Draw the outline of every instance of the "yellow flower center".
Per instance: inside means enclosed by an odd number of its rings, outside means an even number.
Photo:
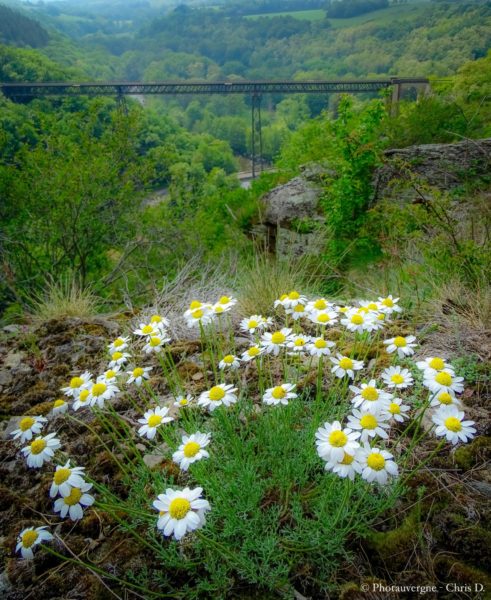
[[[383,313],[381,313],[377,315],[377,320],[383,321],[384,319],[385,321],[385,314]]]
[[[162,416],[157,414],[153,414],[148,417],[147,423],[149,427],[157,427],[162,421]]]
[[[383,469],[385,465],[385,460],[383,456],[379,453],[376,452],[369,454],[367,458],[367,465],[372,469],[376,471],[379,471]]]
[[[124,354],[118,351],[112,354],[112,360],[115,361],[116,361],[122,358]]]
[[[39,439],[34,441],[30,444],[31,452],[32,454],[37,455],[41,453],[46,447],[47,446],[47,442],[43,439]]]
[[[82,378],[77,376],[78,377],[73,377],[70,382],[70,387],[73,389],[78,389],[84,382]]]
[[[136,378],[141,377],[144,373],[144,369],[140,367],[138,367],[134,369],[132,373],[133,377]]]
[[[320,323],[326,323],[330,321],[330,318],[328,314],[326,313],[320,313],[317,317],[317,321]]]
[[[96,397],[100,396],[106,392],[107,388],[106,384],[102,383],[97,383],[93,385],[92,390],[92,395]]]
[[[183,406],[187,405],[188,403],[188,402],[187,398],[182,398],[179,402],[180,405]]]
[[[273,332],[271,339],[272,343],[276,344],[280,344],[285,342],[286,338],[286,336],[281,332],[275,332],[274,334]]]
[[[19,424],[19,427],[21,431],[26,431],[30,429],[34,424],[35,423],[35,419],[31,417],[23,417]]]
[[[329,437],[329,441],[331,445],[331,446],[339,448],[344,446],[348,440],[347,436],[344,432],[339,430],[335,430],[330,433]]]
[[[83,403],[87,401],[89,396],[89,390],[85,389],[81,391],[79,397],[79,401]]]
[[[408,344],[407,343],[405,338],[401,336],[397,336],[394,340],[394,345],[399,348],[400,347],[404,347]]]
[[[283,301],[287,299],[288,297],[288,295],[286,294],[282,294],[279,299],[281,301]]]
[[[444,422],[446,428],[451,431],[453,432],[457,432],[461,431],[462,427],[460,420],[456,417],[448,417]]]
[[[248,355],[252,357],[256,356],[260,353],[260,349],[256,346],[252,347],[248,350]]]
[[[230,298],[227,296],[222,296],[219,301],[219,304],[228,304],[230,302]]]
[[[282,386],[275,386],[270,394],[276,399],[282,399],[286,396],[287,392],[285,390]]]
[[[400,374],[398,373],[396,373],[391,376],[391,381],[396,384],[401,384],[405,382],[404,377]]]
[[[259,324],[258,323],[256,320],[249,320],[248,324],[248,328],[254,329],[252,328],[257,328]]]
[[[159,315],[152,315],[151,319],[150,320],[151,323],[158,323],[162,322],[162,317]]]
[[[371,401],[375,401],[379,398],[379,394],[377,390],[372,386],[366,386],[361,392],[361,396],[366,400]]]
[[[367,307],[368,309],[373,311],[378,310],[378,307],[376,303],[372,302],[367,305]]]
[[[297,291],[293,290],[288,294],[288,298],[291,300],[296,300],[300,298],[300,294]]]
[[[192,317],[195,319],[201,319],[204,315],[204,314],[203,310],[199,309],[192,311]]]
[[[393,300],[390,298],[386,298],[382,300],[382,305],[383,305],[390,308],[394,306]]]
[[[351,465],[354,460],[354,456],[345,453],[343,458],[340,464],[347,465]]]
[[[345,370],[347,370],[352,369],[353,365],[353,361],[349,358],[347,357],[343,357],[339,362],[339,367]]]
[[[429,362],[429,367],[438,371],[443,369],[445,365],[444,360],[438,357],[433,357]]]
[[[360,314],[360,313],[365,314],[369,312],[369,311],[368,307],[363,307],[363,306],[359,308],[357,312]]]
[[[174,519],[180,520],[184,518],[191,509],[191,504],[187,499],[183,498],[176,498],[171,501],[169,508],[169,512],[170,516]]]
[[[327,342],[323,339],[318,339],[314,342],[314,346],[318,349],[322,349],[327,347]]]
[[[66,402],[65,401],[61,399],[56,399],[54,403],[54,408],[58,408],[66,404]]]
[[[53,480],[56,485],[60,485],[66,481],[67,481],[71,474],[71,470],[68,468],[63,467],[61,468],[56,470],[54,476]]]
[[[453,404],[453,400],[452,395],[447,392],[443,392],[438,395],[438,400],[441,404],[445,405],[449,405]]]
[[[439,372],[435,377],[435,381],[441,385],[446,386],[450,386],[452,383],[452,376],[447,372]]]
[[[22,534],[22,544],[24,548],[29,548],[35,543],[39,536],[38,532],[34,530],[28,530]]]
[[[344,306],[339,308],[339,312],[344,313],[346,313],[349,309],[348,307]]]
[[[122,338],[117,338],[113,343],[113,344],[115,347],[119,347],[123,345],[124,344],[124,340],[120,339]]]
[[[234,362],[235,358],[233,355],[227,355],[223,358],[223,362],[227,364],[231,364]]]
[[[305,340],[302,338],[297,338],[294,343],[294,344],[296,347],[300,347],[305,345]]]
[[[69,506],[72,506],[78,504],[83,494],[81,489],[76,487],[73,487],[70,492],[69,496],[64,497],[64,503]]]
[[[301,313],[305,311],[305,306],[301,304],[297,304],[294,308],[294,312],[299,313]]]
[[[215,401],[219,401],[223,399],[225,395],[225,391],[220,387],[219,386],[215,386],[211,388],[209,392],[209,396],[210,400]]]
[[[185,445],[183,450],[184,456],[188,458],[193,457],[198,453],[200,449],[200,445],[196,442],[194,441],[190,441],[192,442],[189,442]]]
[[[396,403],[391,403],[389,406],[389,412],[394,415],[395,414],[400,414],[401,412],[400,406]]]
[[[105,376],[107,379],[111,379],[115,377],[116,375],[116,371],[109,369],[110,370],[106,371]]]
[[[323,299],[319,299],[314,302],[313,307],[317,310],[324,310],[326,307],[327,309],[327,302]]]
[[[224,312],[224,308],[221,306],[217,306],[214,308],[214,312],[217,313],[222,313]]]
[[[154,329],[155,328],[151,325],[144,325],[146,326],[142,327],[142,333],[147,334],[145,335],[153,333]]]
[[[200,308],[202,305],[201,301],[193,300],[190,305],[190,310],[194,310]]]
[[[351,318],[351,323],[358,325],[363,324],[364,320],[362,315],[358,314],[354,314]]]
[[[360,424],[363,429],[374,430],[378,425],[376,417],[370,414],[365,414],[360,420]]]
[[[158,337],[154,336],[150,338],[149,343],[151,347],[156,347],[160,345],[161,343],[161,339]]]

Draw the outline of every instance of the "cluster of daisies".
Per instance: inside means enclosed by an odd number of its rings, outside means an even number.
[[[381,330],[401,309],[396,298],[389,296],[373,301],[363,301],[354,306],[339,306],[323,298],[309,301],[295,290],[276,300],[275,307],[284,309],[287,327],[275,328],[273,319],[255,314],[241,321],[240,330],[250,335],[250,345],[240,356],[225,354],[217,364],[222,373],[232,372],[255,360],[261,366],[265,357],[293,356],[301,360],[328,364],[333,377],[351,382],[366,368],[364,362],[334,351],[336,343],[328,339],[329,328],[335,325],[359,336]],[[339,476],[353,479],[357,473],[367,481],[385,484],[399,473],[393,456],[386,448],[392,426],[407,419],[412,408],[406,395],[415,382],[415,374],[408,368],[395,364],[381,371],[378,378],[350,385],[352,409],[344,426],[338,421],[324,423],[316,432],[317,451],[326,468]],[[94,377],[89,371],[75,377],[62,389],[65,398],[54,401],[53,414],[67,412],[70,400],[73,411],[83,408],[101,408],[120,393],[123,386],[149,387],[152,367],[143,365],[136,360],[137,355],[160,355],[170,340],[168,319],[156,314],[133,330],[134,338],[118,337],[108,345],[110,359],[104,372]],[[472,438],[475,432],[473,422],[465,420],[458,397],[463,390],[463,380],[443,358],[431,357],[416,363],[429,394],[427,406],[431,408],[436,434],[455,444]],[[163,534],[179,540],[187,533],[203,526],[210,504],[202,497],[203,489],[187,487],[181,490],[168,488],[152,504],[158,512],[157,527]],[[56,467],[50,492],[51,498],[56,498],[54,511],[78,521],[83,515],[83,510],[95,501],[88,492],[93,485],[85,481],[83,468],[71,466],[68,460],[64,465]],[[51,461],[61,445],[54,433],[41,435],[47,418],[24,416],[13,434],[14,439],[27,444],[21,451],[30,468],[41,468],[45,462]],[[217,383],[195,398],[184,392],[175,398],[174,406],[180,409],[194,404],[211,413],[221,406],[227,407],[238,402],[239,390],[231,383]],[[183,472],[195,462],[209,457],[210,433],[196,432],[182,436],[181,442],[171,457]],[[229,312],[236,303],[234,297],[222,296],[215,304],[193,301],[183,315],[189,327],[199,326],[202,330],[214,320]],[[147,409],[138,421],[138,435],[153,441],[162,428],[174,420],[166,405]],[[262,400],[265,405],[286,405],[297,397],[294,382],[279,382],[263,391]],[[417,345],[415,337],[400,335],[383,341],[387,353],[393,355],[395,363],[413,356]],[[31,558],[34,545],[50,539],[51,535],[43,528],[27,528],[20,535],[17,548],[25,558]]]

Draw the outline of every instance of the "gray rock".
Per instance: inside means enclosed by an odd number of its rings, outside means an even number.
[[[24,352],[15,352],[11,351],[6,357],[4,361],[4,366],[12,369],[18,367],[26,356]]]
[[[276,187],[263,197],[262,201],[265,207],[265,211],[263,219],[264,222],[272,225],[287,226],[296,220],[310,218],[319,218],[318,211],[318,204],[321,193],[321,189],[311,182],[302,177],[296,177],[287,183]]]
[[[156,467],[161,464],[164,458],[163,455],[150,454],[146,454],[148,455],[143,456],[143,461],[148,468],[152,469]]]
[[[12,324],[5,326],[2,328],[4,332],[9,333],[17,334],[21,329],[21,328],[19,325],[15,324]]]
[[[11,417],[4,428],[1,434],[1,438],[4,440],[8,440],[12,438],[10,435],[14,430],[18,429],[19,424],[21,419],[22,419],[22,416],[14,416],[16,417]]]
[[[12,372],[10,370],[4,369],[0,371],[0,387],[4,387],[8,386],[12,382],[13,378]]]

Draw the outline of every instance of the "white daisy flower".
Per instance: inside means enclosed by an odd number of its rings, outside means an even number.
[[[173,404],[175,407],[182,408],[188,406],[192,403],[194,399],[193,396],[189,395],[182,395],[178,396]]]
[[[59,449],[61,446],[59,439],[55,437],[55,433],[50,433],[43,437],[39,436],[27,446],[21,449],[21,451],[26,458],[28,467],[33,468],[38,468],[42,467],[45,461],[49,461],[53,458],[55,450]]]
[[[450,442],[455,445],[460,441],[465,442],[473,438],[476,432],[474,425],[474,421],[465,420],[465,415],[463,411],[459,411],[458,407],[453,405],[439,407],[432,417],[433,422],[437,425],[434,433],[438,436],[444,436]]]
[[[252,346],[244,352],[242,353],[241,360],[245,362],[248,362],[254,360],[263,353],[263,349],[256,345]]]
[[[65,496],[69,495],[72,487],[81,487],[84,483],[84,467],[70,467],[70,459],[62,466],[57,466],[53,478],[49,494],[52,499],[57,495]]]
[[[406,337],[398,336],[382,341],[387,347],[386,349],[388,353],[396,352],[401,359],[407,356],[414,354],[414,348],[418,345],[415,343],[416,337],[411,335]]]
[[[306,310],[306,305],[301,303],[299,303],[292,307],[287,307],[285,308],[286,314],[288,314],[294,319],[292,320],[297,320],[303,317],[309,316],[310,313]]]
[[[159,511],[159,517],[157,523],[157,528],[162,531],[164,536],[169,536],[173,535],[176,540],[179,540],[187,533],[200,528],[205,524],[205,513],[211,509],[209,502],[201,498],[202,488],[200,487],[193,489],[187,487],[182,490],[174,490],[170,488],[166,489],[165,494],[160,494],[153,503],[154,508]]]
[[[428,357],[422,361],[417,361],[416,364],[417,367],[424,372],[429,371],[430,373],[437,372],[444,370],[450,371],[454,371],[451,365],[446,362],[445,359],[438,357]]]
[[[297,355],[308,351],[309,346],[310,338],[309,336],[299,335],[292,335],[287,343],[287,347],[290,351],[290,355]]]
[[[41,432],[47,421],[46,417],[36,416],[24,416],[19,423],[19,428],[11,432],[14,440],[19,439],[20,442],[23,443],[32,439],[33,435],[37,435]]]
[[[319,427],[316,433],[316,443],[318,455],[323,459],[327,461],[332,461],[336,463],[343,460],[345,453],[353,456],[359,447],[359,443],[356,441],[360,436],[360,432],[355,432],[348,428],[343,429],[339,420],[332,423],[324,422],[324,426]]]
[[[356,310],[349,311],[342,320],[339,322],[346,327],[349,331],[357,333],[362,333],[366,331],[372,331],[380,327],[375,318],[371,313],[362,314]]]
[[[327,309],[323,311],[317,311],[309,313],[309,319],[314,323],[321,326],[331,326],[336,324],[338,318],[338,314],[335,311]]]
[[[198,405],[206,407],[211,412],[222,405],[229,407],[232,404],[237,402],[237,397],[235,393],[238,390],[231,384],[219,384],[202,393],[198,399]]]
[[[218,301],[215,305],[216,306],[220,306],[225,309],[229,309],[233,307],[237,303],[237,299],[224,295]]]
[[[261,343],[262,347],[266,353],[270,353],[278,357],[281,349],[286,347],[287,344],[290,339],[291,332],[292,330],[288,328],[282,328],[281,330],[273,332],[264,332],[261,338]]]
[[[329,356],[331,353],[330,349],[337,345],[332,341],[326,340],[322,337],[318,337],[316,338],[312,338],[308,348],[311,355],[319,357],[322,356]]]
[[[148,338],[146,343],[143,347],[143,351],[147,354],[154,353],[158,353],[162,350],[163,346],[171,340],[172,338],[159,335],[160,336],[152,336]]]
[[[53,404],[52,413],[56,415],[57,414],[62,414],[67,412],[69,407],[68,402],[60,398],[61,399],[56,399]]]
[[[215,315],[213,311],[213,306],[208,304],[204,304],[199,308],[191,309],[185,312],[184,315],[188,327],[199,327],[200,324],[205,325],[209,323],[214,319]]]
[[[381,304],[382,303],[373,301],[367,300],[360,302],[360,308],[367,312],[371,313],[376,317],[379,312],[380,314],[381,308]]]
[[[353,409],[352,414],[348,415],[348,427],[361,432],[360,440],[362,443],[367,442],[370,437],[378,436],[384,439],[388,439],[388,435],[385,430],[389,428],[389,424],[380,411],[372,411]]]
[[[240,364],[239,360],[236,356],[229,354],[225,356],[222,359],[219,363],[219,369],[222,370],[235,370],[239,368]]]
[[[32,560],[33,558],[33,548],[38,545],[44,542],[51,541],[53,538],[52,534],[46,530],[47,526],[41,527],[30,527],[22,530],[17,539],[16,551],[21,553],[22,558]]]
[[[92,484],[84,482],[79,486],[75,486],[71,488],[68,494],[57,499],[54,505],[54,511],[60,513],[60,517],[64,518],[68,515],[72,521],[80,520],[83,516],[85,507],[91,506],[95,500],[93,496],[87,493],[92,488]]]
[[[91,387],[89,391],[88,402],[91,407],[97,405],[102,409],[106,400],[109,400],[115,396],[119,392],[119,388],[115,384],[106,382],[98,379],[98,381]]]
[[[450,370],[443,370],[438,372],[431,372],[426,371],[424,375],[423,385],[429,389],[432,392],[436,393],[445,391],[451,394],[460,393],[464,390],[464,386],[462,382],[464,381],[464,377],[456,377],[454,372]]]
[[[264,394],[262,399],[265,404],[270,405],[276,405],[280,404],[287,405],[289,400],[297,397],[297,394],[293,392],[293,391],[296,386],[293,384],[286,383],[275,387],[267,389]]]
[[[81,390],[92,384],[91,383],[92,375],[88,372],[84,372],[82,375],[73,377],[67,387],[61,388],[61,390],[66,396],[75,398],[79,395]]]
[[[133,333],[138,336],[148,338],[154,336],[160,336],[161,332],[160,328],[158,327],[156,323],[140,323],[139,328],[135,329]]]
[[[350,390],[355,393],[355,397],[351,401],[355,407],[365,410],[377,410],[385,406],[390,402],[392,395],[376,387],[376,382],[373,378],[368,384],[362,383],[360,387],[350,385]]]
[[[441,391],[436,393],[430,392],[430,406],[440,408],[438,407],[452,405],[461,406],[460,400],[452,393],[445,391]]]
[[[342,478],[348,478],[353,481],[357,473],[361,473],[362,467],[356,455],[358,454],[352,455],[345,453],[342,459],[338,461],[333,459],[332,457],[325,462],[325,470],[329,470],[335,473]]]
[[[107,384],[115,384],[117,376],[120,374],[120,367],[118,366],[113,367],[115,368],[108,369],[101,375],[97,378],[98,383],[99,381],[103,382]]]
[[[382,372],[381,376],[385,384],[390,388],[404,389],[410,387],[414,382],[413,376],[409,370],[405,368],[401,368],[400,366],[392,366],[387,368]]]
[[[333,307],[332,303],[328,302],[325,298],[319,298],[308,302],[306,307],[308,312],[320,312],[324,311]]]
[[[191,464],[203,458],[209,458],[209,453],[204,448],[210,443],[210,433],[205,434],[197,432],[189,436],[182,436],[182,442],[177,451],[173,453],[173,461],[177,463],[183,471],[187,471]]]
[[[272,319],[266,319],[260,315],[252,315],[248,318],[244,318],[239,325],[241,330],[247,333],[254,334],[258,330],[264,329],[268,323]]]
[[[157,428],[164,424],[168,423],[174,420],[174,418],[167,416],[169,409],[166,407],[157,407],[154,409],[150,409],[144,413],[144,417],[137,421],[143,425],[138,430],[139,436],[146,437],[150,440],[154,439],[157,431]]]
[[[288,300],[288,294],[284,294],[280,296],[280,298],[274,301],[274,307],[277,308],[278,306],[282,306],[284,309],[286,305],[286,303]]]
[[[108,350],[111,355],[115,352],[120,351],[120,352],[124,350],[128,347],[129,337],[119,337],[109,344],[108,349]]]
[[[399,422],[403,422],[405,419],[409,418],[408,411],[410,410],[410,406],[403,404],[401,398],[393,397],[387,405],[382,407],[381,412],[382,417],[386,419],[390,422],[392,420]]]
[[[126,383],[128,384],[135,383],[136,386],[139,387],[142,385],[144,380],[148,380],[151,376],[149,374],[153,367],[136,367],[132,370],[127,372],[129,377]]]
[[[115,368],[125,364],[129,359],[131,354],[117,351],[111,355],[111,360],[108,365],[108,368],[114,370]]]
[[[307,303],[307,298],[296,291],[292,290],[283,301],[283,306],[287,309],[291,309],[300,304],[305,306]]]
[[[80,408],[82,408],[90,406],[90,391],[89,389],[85,389],[80,392],[80,394],[73,404],[72,407],[74,411],[76,411]]]
[[[158,314],[153,314],[150,319],[150,324],[156,327],[162,332],[167,328],[169,327],[170,323],[168,319]]]
[[[353,380],[355,376],[355,371],[362,370],[364,365],[362,361],[355,360],[345,356],[342,356],[339,352],[335,358],[330,356],[330,360],[334,365],[331,370],[332,373],[336,375],[336,377],[341,378],[347,375]]]
[[[363,446],[356,455],[362,466],[362,477],[369,482],[375,481],[383,486],[388,483],[390,477],[398,477],[398,465],[394,462],[392,454],[385,450],[374,447],[370,447],[368,443]]]
[[[400,298],[395,298],[391,295],[384,298],[379,297],[378,299],[380,303],[380,310],[389,315],[396,313],[402,312],[402,308],[397,304]]]

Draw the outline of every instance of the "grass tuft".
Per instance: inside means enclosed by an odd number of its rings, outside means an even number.
[[[100,306],[100,301],[90,288],[81,288],[74,279],[67,279],[57,282],[49,281],[42,292],[32,297],[30,302],[31,308],[29,312],[29,316],[32,321],[37,324],[43,323],[53,319],[59,319],[69,317],[89,318],[94,316],[98,313]]]

